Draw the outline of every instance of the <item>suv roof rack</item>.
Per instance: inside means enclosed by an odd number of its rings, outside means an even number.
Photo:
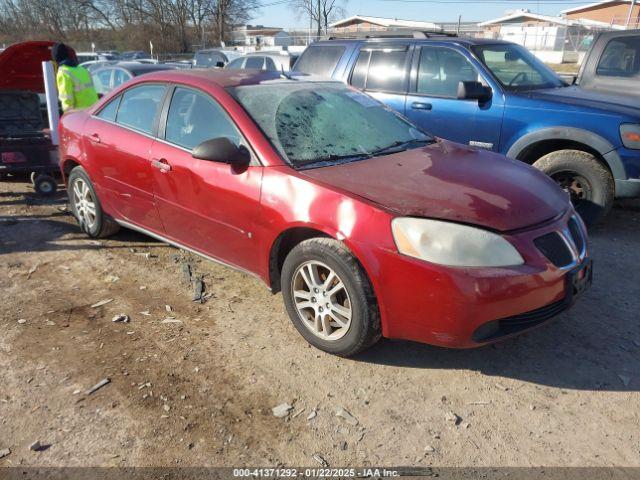
[[[422,38],[443,37],[457,37],[457,33],[447,32],[440,30],[423,30],[401,29],[395,29],[397,30],[375,31],[345,32],[344,34],[329,35],[327,40],[348,39],[359,39],[392,38],[414,38],[418,39]]]

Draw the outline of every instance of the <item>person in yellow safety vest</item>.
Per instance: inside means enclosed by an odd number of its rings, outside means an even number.
[[[73,109],[83,109],[91,106],[98,101],[98,96],[95,89],[89,72],[84,68],[78,65],[76,57],[64,43],[58,43],[52,47],[52,54],[53,60],[58,66],[56,78],[59,99],[61,103],[63,112]]]

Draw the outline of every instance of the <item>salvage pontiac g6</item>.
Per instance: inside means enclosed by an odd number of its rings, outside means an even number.
[[[265,71],[191,71],[155,72],[121,86],[89,110],[67,113],[61,121],[61,165],[68,187],[71,207],[82,228],[92,237],[105,237],[123,226],[258,276],[273,292],[281,291],[290,319],[304,338],[318,348],[342,356],[354,355],[384,336],[460,348],[484,345],[538,326],[567,308],[592,280],[586,231],[567,194],[539,170],[499,155],[434,138],[375,100],[337,82],[313,82],[304,77],[289,78]]]

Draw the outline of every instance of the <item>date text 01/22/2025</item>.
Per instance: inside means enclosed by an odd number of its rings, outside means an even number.
[[[259,468],[253,469],[249,468],[239,469],[233,469],[233,476],[236,478],[357,478],[385,477],[391,478],[400,476],[400,472],[392,469],[368,467],[359,469],[351,468],[307,468],[303,469],[289,468]]]

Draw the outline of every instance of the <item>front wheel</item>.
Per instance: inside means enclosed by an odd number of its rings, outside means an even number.
[[[76,218],[82,230],[90,236],[96,238],[102,238],[111,235],[119,230],[119,225],[102,211],[102,207],[87,173],[82,167],[78,166],[73,169],[69,175],[68,186],[68,192],[71,211]]]
[[[378,341],[381,336],[380,318],[377,303],[370,283],[362,267],[344,244],[334,239],[322,238],[314,238],[302,242],[292,249],[286,258],[281,272],[281,282],[284,301],[289,315],[295,327],[308,342],[326,352],[345,357],[355,355]]]
[[[586,152],[574,150],[561,150],[546,154],[532,165],[551,177],[562,188],[570,195],[573,205],[584,221],[587,226],[593,226],[611,210],[614,200],[614,180],[607,168],[593,155]]]

